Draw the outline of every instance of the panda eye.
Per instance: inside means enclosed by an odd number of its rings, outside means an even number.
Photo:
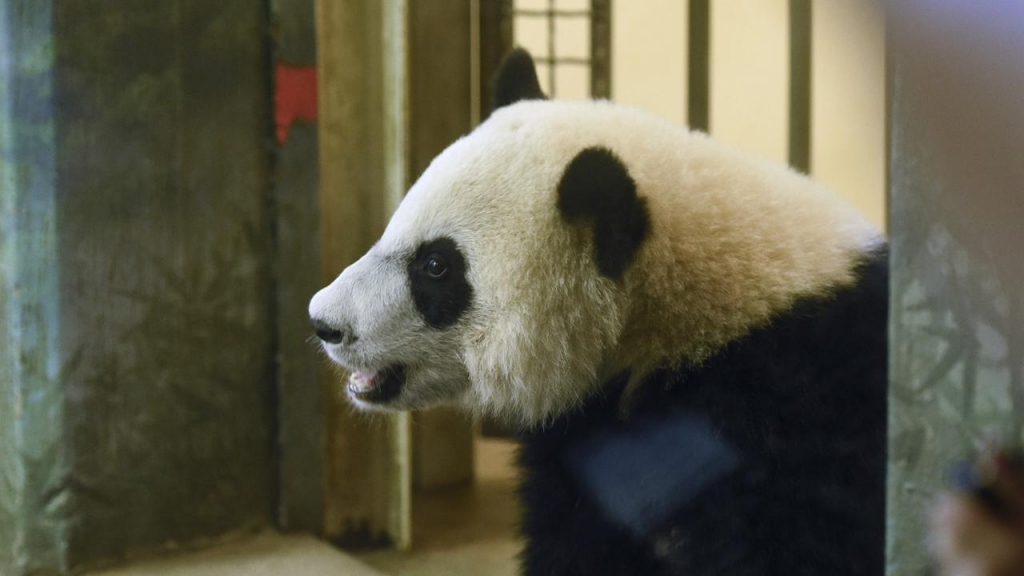
[[[429,276],[438,279],[443,277],[447,271],[447,266],[445,263],[443,258],[436,254],[433,254],[428,257],[425,267],[425,269]]]

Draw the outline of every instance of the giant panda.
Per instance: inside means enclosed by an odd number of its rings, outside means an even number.
[[[850,206],[803,175],[744,153],[633,108],[602,101],[552,101],[543,96],[530,54],[518,49],[505,58],[495,81],[497,108],[486,121],[442,152],[411,187],[377,244],[310,300],[310,316],[327,355],[350,371],[347,395],[361,409],[399,411],[448,404],[514,423],[521,434],[522,572],[529,575],[857,575],[883,572],[886,429],[887,245],[882,235]]]

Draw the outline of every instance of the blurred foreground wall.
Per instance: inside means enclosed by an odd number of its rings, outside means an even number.
[[[147,547],[267,525],[273,513],[273,289],[269,255],[271,234],[268,187],[270,118],[266,5],[244,0],[153,2],[6,0],[0,3],[0,574],[43,573]]]
[[[926,511],[933,497],[946,486],[951,465],[991,440],[1018,447],[1024,444],[1024,242],[1024,164],[1020,161],[1024,143],[1024,28],[1024,4],[1011,0],[962,3],[939,0],[902,0],[889,2],[891,53],[890,161],[891,309],[888,574],[923,575],[927,570]]]

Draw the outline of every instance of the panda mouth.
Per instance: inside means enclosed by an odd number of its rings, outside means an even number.
[[[366,370],[354,371],[350,376],[347,389],[352,397],[363,402],[380,403],[392,400],[399,395],[405,380],[405,368],[401,365],[396,365],[380,370]]]

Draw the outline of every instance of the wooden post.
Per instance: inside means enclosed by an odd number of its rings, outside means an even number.
[[[320,174],[321,285],[326,285],[367,250],[379,236],[407,185],[406,125],[407,121],[406,31],[407,5],[404,0],[369,2],[361,0],[317,0],[317,27]],[[406,549],[411,542],[409,415],[368,415],[355,412],[346,401],[342,375],[325,364],[322,375],[327,397],[326,535],[346,548],[390,545]]]

